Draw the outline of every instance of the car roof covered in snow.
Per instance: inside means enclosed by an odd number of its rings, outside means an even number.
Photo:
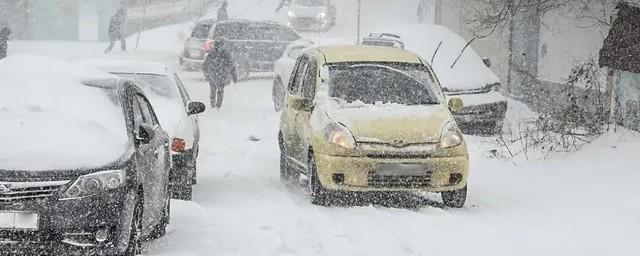
[[[328,46],[315,48],[324,58],[326,63],[330,64],[332,63],[355,62],[399,62],[420,64],[422,62],[419,56],[410,52],[398,48],[374,46],[352,45],[345,45],[341,46]]]
[[[91,59],[81,60],[79,63],[89,67],[110,73],[128,73],[141,74],[164,75],[168,75],[169,72],[167,67],[162,64],[153,62],[132,60],[110,59],[102,59],[98,58],[96,59]]]

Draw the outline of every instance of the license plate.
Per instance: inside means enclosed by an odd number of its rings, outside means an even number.
[[[39,217],[37,213],[21,212],[8,212],[0,212],[0,230],[38,230]]]
[[[426,175],[427,171],[425,166],[420,164],[378,164],[376,168],[376,175],[383,176],[421,176]]]

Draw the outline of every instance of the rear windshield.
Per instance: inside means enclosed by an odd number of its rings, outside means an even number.
[[[176,88],[171,78],[165,75],[145,74],[118,73],[117,73],[112,74],[135,81],[145,92],[153,94],[152,96],[158,96],[169,99],[175,99],[179,98]]]
[[[439,104],[440,101],[436,94],[433,80],[429,71],[425,66],[416,64],[376,63],[351,63],[347,64],[339,64],[329,66],[330,83],[329,86],[329,94],[333,98],[350,103],[361,101],[366,104],[387,103],[394,103],[406,105],[422,105]]]
[[[191,35],[192,38],[201,39],[206,39],[212,26],[212,24],[200,23],[201,24],[197,24],[193,31]]]
[[[327,0],[294,0],[293,3],[297,5],[311,7],[326,6],[327,4]]]
[[[225,38],[231,40],[256,40],[279,41],[294,41],[300,38],[294,32],[284,27],[275,25],[265,24],[230,23],[224,23],[217,26],[214,34],[214,38]]]

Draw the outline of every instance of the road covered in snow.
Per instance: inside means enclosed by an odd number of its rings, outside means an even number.
[[[504,159],[495,157],[493,150],[503,153],[495,138],[467,137],[471,158],[469,197],[465,209],[442,208],[438,194],[401,196],[393,202],[371,200],[361,202],[349,207],[322,207],[311,205],[305,188],[288,189],[279,181],[279,152],[276,139],[280,115],[272,110],[270,74],[258,74],[251,79],[228,87],[221,111],[209,110],[201,116],[201,150],[198,165],[198,184],[195,188],[193,202],[172,201],[171,225],[165,237],[147,244],[144,255],[484,255],[640,255],[640,247],[637,243],[640,232],[640,175],[637,157],[640,146],[640,135],[625,131],[611,132],[576,153],[555,156],[547,160]],[[191,24],[180,24],[144,32],[138,53],[116,53],[109,57],[142,59],[162,62],[177,69],[177,54]],[[35,42],[11,41],[12,54],[39,54],[74,60],[102,55],[105,44],[68,42]],[[209,89],[201,74],[194,72],[179,72],[193,98],[208,103]],[[326,35],[304,34],[311,40],[326,42],[354,42],[352,26],[340,25]],[[514,101],[508,114],[512,122],[518,122],[517,117],[530,113]],[[245,8],[235,7],[245,16],[263,19],[268,18],[245,2]],[[278,1],[262,1],[270,4]]]

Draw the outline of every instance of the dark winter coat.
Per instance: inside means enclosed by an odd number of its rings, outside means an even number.
[[[7,52],[8,44],[7,42],[11,33],[11,31],[9,28],[5,27],[0,30],[0,59],[2,59],[6,57],[7,56]]]
[[[121,10],[120,9],[111,19],[109,29],[109,37],[113,39],[119,39],[123,37],[125,32],[124,29],[126,21],[126,15],[125,11]]]
[[[237,80],[237,76],[236,72],[235,65],[230,54],[222,47],[216,45],[210,54],[208,54],[204,61],[203,66],[203,71],[206,78],[211,84],[216,84],[224,86],[231,84],[232,79],[235,83]]]
[[[228,19],[229,18],[227,8],[227,4],[225,1],[220,8],[219,8],[217,16],[217,20],[219,21],[223,21]]]

